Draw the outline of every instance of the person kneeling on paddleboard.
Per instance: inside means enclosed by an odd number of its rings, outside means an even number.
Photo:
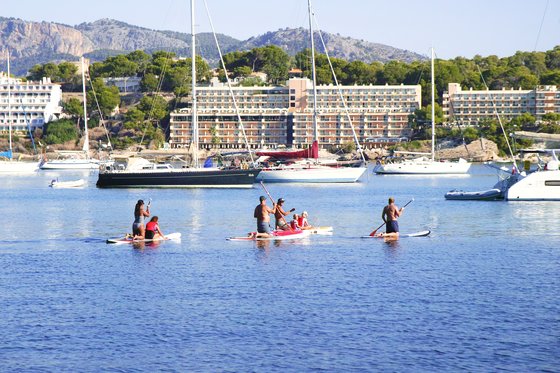
[[[293,231],[297,231],[302,230],[301,226],[299,224],[299,216],[298,214],[294,214],[293,216],[293,220],[290,223],[291,228]]]
[[[254,216],[257,220],[257,234],[250,234],[250,236],[256,238],[263,237],[265,238],[273,236],[270,229],[270,214],[274,214],[276,212],[277,206],[276,204],[273,204],[273,209],[269,208],[266,204],[266,196],[259,196],[260,204],[256,206],[254,212]]]
[[[153,216],[150,220],[146,225],[145,232],[145,238],[147,239],[156,240],[161,239],[165,239],[165,236],[159,227],[158,220],[158,216]]]
[[[399,209],[394,203],[395,201],[393,197],[389,197],[388,201],[388,205],[384,207],[382,214],[382,218],[386,225],[386,233],[381,235],[384,237],[390,237],[399,238],[399,226],[397,221],[398,217],[402,215],[404,207]]]
[[[304,210],[300,216],[299,214],[298,223],[299,225],[302,230],[310,229],[314,228],[310,225],[309,224],[307,218],[308,217],[308,213],[305,211]]]
[[[293,208],[287,212],[283,210],[283,203],[286,201],[282,198],[279,198],[276,205],[276,210],[274,214],[275,216],[276,221],[275,223],[276,229],[285,230],[291,230],[290,226],[285,219],[285,216],[290,215],[288,214],[296,210]]]
[[[135,206],[134,215],[135,219],[132,226],[133,235],[133,239],[137,240],[141,240],[145,238],[144,217],[150,217],[149,209],[149,205],[145,211],[144,208],[144,200],[138,200]]]

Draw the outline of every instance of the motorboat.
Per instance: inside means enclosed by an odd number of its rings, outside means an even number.
[[[508,188],[505,196],[507,201],[560,201],[560,175],[559,162],[556,154],[556,150],[546,150],[546,152],[550,152],[552,156],[543,169],[529,173],[525,175],[521,175],[515,183]]]

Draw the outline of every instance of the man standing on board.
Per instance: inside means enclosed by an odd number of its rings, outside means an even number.
[[[266,196],[260,196],[260,205],[256,206],[254,212],[254,216],[257,220],[257,234],[251,234],[251,237],[258,238],[265,238],[272,237],[269,224],[270,224],[270,214],[275,214],[277,206],[274,203],[272,209],[266,205]]]
[[[399,239],[399,227],[397,219],[403,213],[404,207],[399,209],[394,203],[395,201],[393,197],[389,197],[388,201],[388,205],[384,207],[382,214],[382,218],[386,225],[386,233],[381,233],[380,236],[387,238]]]

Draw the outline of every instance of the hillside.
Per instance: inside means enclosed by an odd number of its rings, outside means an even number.
[[[24,75],[29,68],[36,64],[66,60],[77,60],[79,56],[84,55],[94,61],[103,60],[108,56],[140,49],[149,53],[158,50],[172,51],[182,55],[188,55],[190,47],[190,34],[170,31],[153,30],[110,19],[103,19],[93,22],[72,26],[49,22],[30,22],[13,18],[0,17],[0,49],[8,48],[12,55],[11,63],[12,71],[18,75]],[[350,60],[361,60],[365,62],[399,60],[407,62],[426,58],[419,54],[389,46],[328,33],[323,33],[323,37],[328,47],[330,56]],[[297,29],[284,29],[270,32],[241,41],[220,33],[218,37],[223,53],[268,45],[277,45],[292,55],[308,47],[308,31],[300,27]],[[202,32],[198,37],[200,51],[211,64],[216,64],[219,59],[212,34]],[[5,56],[0,56],[0,70],[5,70]],[[323,51],[317,34],[316,35],[317,49]]]

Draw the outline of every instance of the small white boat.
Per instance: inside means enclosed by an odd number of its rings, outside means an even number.
[[[50,184],[49,186],[53,188],[76,188],[83,187],[85,184],[85,180],[83,179],[67,181],[60,181],[57,179],[53,179]]]

